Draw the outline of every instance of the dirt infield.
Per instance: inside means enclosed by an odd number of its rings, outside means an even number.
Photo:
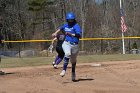
[[[77,82],[72,82],[71,79],[71,69],[70,66],[64,78],[60,77],[59,74],[60,73],[62,68],[57,69],[53,69],[52,66],[48,66],[30,67],[10,68],[5,68],[2,70],[6,72],[6,75],[0,75],[0,93],[140,93],[140,60],[135,60],[137,61],[122,61],[116,62],[118,61],[112,62],[101,62],[101,66],[99,67],[95,67],[94,68],[93,63],[86,63],[78,64],[76,69],[77,73]]]

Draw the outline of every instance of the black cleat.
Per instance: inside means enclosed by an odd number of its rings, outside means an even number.
[[[0,70],[0,75],[5,75],[5,72],[1,71]]]

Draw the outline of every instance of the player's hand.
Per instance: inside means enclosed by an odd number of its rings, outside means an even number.
[[[57,35],[58,34],[54,33],[53,32],[52,37],[56,37]]]
[[[66,35],[73,36],[75,36],[75,34],[71,34],[70,32],[66,32]]]
[[[72,36],[72,34],[70,32],[66,32],[66,35]]]
[[[1,40],[1,43],[4,43],[4,40]]]

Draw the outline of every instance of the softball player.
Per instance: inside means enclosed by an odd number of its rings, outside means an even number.
[[[4,38],[0,33],[0,50],[3,51],[3,49],[2,49],[4,46]],[[4,72],[0,70],[0,75],[4,75],[5,73]],[[0,56],[0,64],[1,62],[1,54]]]
[[[69,12],[68,14],[67,12],[66,19],[67,23],[66,23],[59,28],[56,32],[52,34],[52,36],[56,36],[58,32],[62,30],[64,31],[66,36],[65,35],[65,40],[62,45],[62,47],[64,51],[65,55],[64,60],[63,69],[61,73],[60,72],[60,76],[64,77],[63,76],[65,75],[67,68],[69,60],[70,59],[72,66],[72,81],[75,81],[76,75],[75,70],[77,58],[78,53],[79,49],[78,47],[79,39],[81,36],[81,29],[79,25],[77,23],[75,19],[75,14],[73,12]]]
[[[59,67],[57,65],[63,60],[64,56],[64,52],[62,48],[62,45],[64,41],[65,37],[66,36],[62,33],[58,34],[52,41],[51,47],[52,46],[53,46],[55,41],[57,40],[56,49],[56,51],[58,54],[55,59],[53,63],[54,68],[57,69]]]

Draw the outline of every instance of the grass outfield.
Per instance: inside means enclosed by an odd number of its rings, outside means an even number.
[[[0,68],[5,68],[18,67],[33,66],[35,66],[48,65],[52,63],[54,59],[54,57],[33,57],[31,58],[2,58],[1,65],[0,63]],[[120,61],[135,60],[140,60],[140,55],[136,54],[137,55],[131,54],[121,55],[121,54],[119,55],[90,55],[82,56],[78,56],[78,63],[83,63],[98,62],[113,61]]]

